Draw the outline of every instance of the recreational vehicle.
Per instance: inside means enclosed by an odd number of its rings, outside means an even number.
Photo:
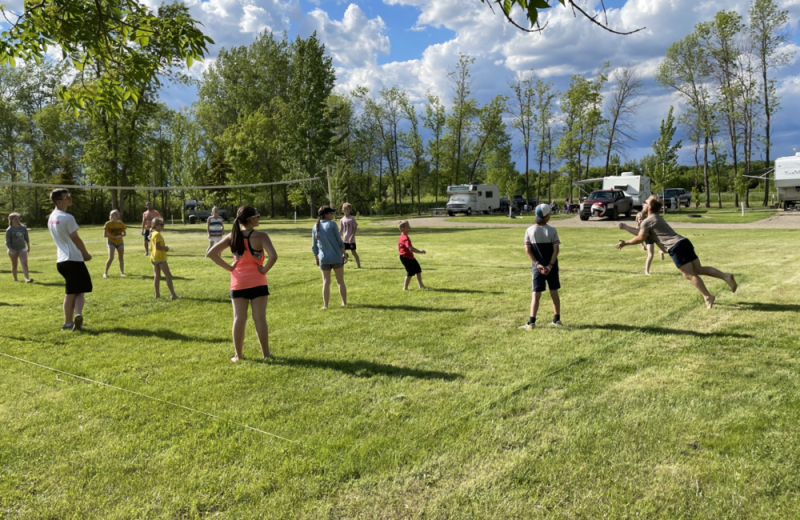
[[[778,194],[778,201],[783,204],[784,209],[795,207],[800,203],[800,152],[793,156],[776,159],[774,176],[775,184]]]
[[[636,175],[632,172],[623,172],[618,176],[609,176],[601,178],[587,179],[572,183],[580,189],[583,186],[595,183],[602,182],[602,190],[623,190],[633,201],[633,207],[637,209],[641,209],[644,203],[651,195],[651,181],[649,177]]]
[[[481,212],[488,214],[500,207],[500,199],[498,185],[487,185],[473,183],[464,185],[448,186],[447,193],[450,197],[446,205],[446,209],[449,216],[452,216],[457,213],[463,213],[470,215],[474,212]]]

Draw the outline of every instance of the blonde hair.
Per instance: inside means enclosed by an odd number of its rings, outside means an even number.
[[[8,215],[8,221],[10,225],[12,220],[12,219],[16,217],[16,218],[21,219],[21,217],[20,213],[16,212],[13,212]]]
[[[663,207],[663,202],[659,200],[659,198],[655,195],[653,195],[647,199],[648,206],[649,206],[654,215],[659,213]]]
[[[408,220],[404,220],[400,222],[399,221],[398,228],[401,232],[405,226],[406,227],[409,226],[409,222]]]
[[[160,225],[164,225],[164,219],[160,217],[157,217],[152,220],[152,227],[154,227]]]
[[[344,203],[342,207],[342,210],[349,209],[352,213],[352,204],[348,202],[346,203]]]
[[[108,218],[113,220],[113,216],[116,214],[119,218],[121,215],[118,209],[113,209],[110,213]]]

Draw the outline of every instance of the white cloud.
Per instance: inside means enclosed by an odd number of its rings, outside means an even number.
[[[299,31],[301,35],[306,36],[316,31],[319,39],[324,43],[338,65],[346,67],[365,67],[377,64],[377,54],[389,54],[391,48],[389,38],[383,34],[386,28],[385,24],[381,18],[368,19],[360,7],[355,4],[350,4],[346,10],[341,21],[331,20],[327,12],[318,7],[306,15]]]

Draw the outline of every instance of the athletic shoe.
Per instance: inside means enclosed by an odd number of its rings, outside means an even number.
[[[534,329],[535,327],[535,323],[527,323],[524,325],[517,328],[522,329],[529,331]]]
[[[558,326],[561,326],[562,324],[560,320],[555,320],[549,324],[551,325],[550,326],[554,327]]]
[[[31,278],[31,279],[26,280],[25,284],[26,283],[33,283],[34,281],[35,280]]]
[[[83,323],[83,318],[81,314],[75,316],[75,319],[74,324],[72,330],[75,331],[81,331]]]
[[[74,325],[75,324],[65,324],[61,327],[61,331],[70,331],[73,329]]]

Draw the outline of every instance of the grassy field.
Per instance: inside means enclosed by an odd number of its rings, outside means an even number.
[[[716,207],[706,208],[701,206],[700,208],[696,208],[692,207],[688,208],[683,207],[677,212],[668,212],[663,216],[667,221],[675,223],[684,223],[688,222],[701,223],[749,223],[768,218],[776,214],[776,210],[765,208],[761,206],[755,206],[746,210],[743,217],[740,208],[724,207],[721,209]],[[700,215],[700,218],[689,216],[691,215]]]
[[[651,278],[643,276],[644,256],[640,248],[612,249],[617,239],[629,236],[615,229],[561,229],[562,329],[517,330],[526,319],[530,296],[530,266],[522,249],[523,229],[415,229],[411,240],[430,253],[420,258],[428,291],[400,291],[404,275],[396,255],[396,229],[364,224],[357,240],[365,269],[346,268],[350,305],[321,312],[320,277],[310,253],[310,224],[266,224],[280,257],[270,276],[269,324],[275,361],[259,362],[253,325],[249,325],[245,351],[253,360],[232,365],[227,274],[204,258],[205,238],[199,227],[168,226],[165,235],[180,301],[153,300],[151,268],[136,237],[128,241],[127,278],[100,278],[106,251],[99,226],[80,229],[94,257],[90,264],[96,290],[87,298],[85,333],[60,333],[62,281],[56,271],[54,247],[46,231],[32,231],[34,285],[12,284],[7,261],[0,266],[0,352],[134,392],[97,385],[0,355],[0,519],[260,518],[795,518],[800,507],[800,295],[800,230],[686,230],[704,263],[736,272],[741,289],[733,296],[722,281],[707,280],[718,304],[711,312],[669,261],[655,261]],[[551,318],[549,297],[545,296],[540,323]],[[213,414],[214,418],[174,406],[168,402]]]
[[[523,216],[519,216],[514,219],[509,219],[507,215],[476,215],[472,216],[448,217],[447,220],[455,222],[482,223],[505,224],[521,224],[525,223],[532,224],[534,216],[533,212],[531,212],[527,215]],[[553,214],[551,216],[551,220],[561,220],[575,217],[575,214]]]

